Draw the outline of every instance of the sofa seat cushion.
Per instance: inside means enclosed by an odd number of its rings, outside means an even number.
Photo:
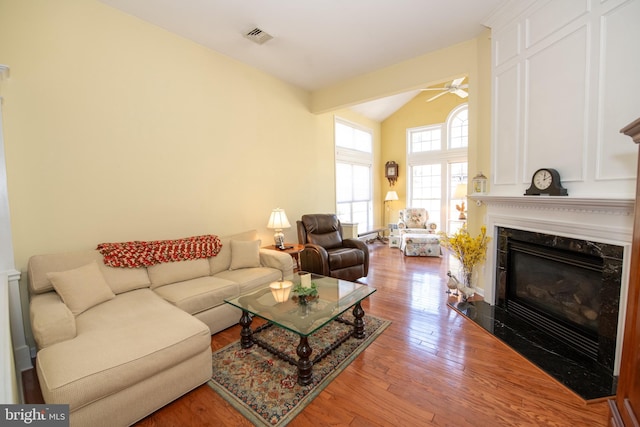
[[[362,250],[354,248],[342,248],[328,251],[329,266],[331,270],[336,270],[364,264],[364,258],[365,256]]]
[[[192,315],[205,311],[223,304],[225,298],[231,298],[236,297],[239,293],[239,288],[237,284],[232,281],[212,276],[207,276],[171,284],[163,286],[154,290],[157,294],[172,304],[184,311]]]
[[[76,316],[77,336],[73,339],[57,343],[39,351],[36,360],[37,371],[44,399],[48,403],[69,404],[71,412],[100,399],[118,392],[197,355],[210,348],[210,332],[205,324],[167,302],[148,289],[141,289],[121,294]]]
[[[250,269],[230,270],[221,272],[215,275],[215,277],[232,281],[239,284],[239,294],[247,293],[263,285],[265,286],[274,281],[281,280],[282,278],[282,272],[278,269],[266,267],[259,267]]]

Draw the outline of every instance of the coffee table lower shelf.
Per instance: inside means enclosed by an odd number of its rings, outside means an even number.
[[[299,334],[300,340],[296,350],[299,359],[297,360],[284,353],[266,342],[254,336],[254,334],[267,328],[278,325],[269,321],[254,330],[251,327],[253,317],[247,310],[242,310],[242,315],[239,322],[242,328],[240,333],[241,337],[241,347],[246,349],[251,347],[255,344],[273,354],[277,357],[297,367],[298,380],[298,384],[303,386],[312,383],[312,371],[313,365],[332,352],[351,337],[362,339],[366,336],[364,328],[365,324],[363,318],[365,313],[361,306],[360,301],[354,305],[353,311],[354,321],[352,322],[340,317],[335,318],[334,320],[354,327],[352,332],[345,335],[330,346],[324,350],[313,359],[310,358],[313,351],[308,342],[308,335],[303,335]]]

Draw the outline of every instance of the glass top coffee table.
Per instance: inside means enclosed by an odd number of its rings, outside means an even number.
[[[293,292],[285,302],[277,302],[269,286],[229,299],[225,299],[225,302],[241,309],[242,313],[239,323],[242,327],[241,332],[241,348],[249,348],[256,344],[297,367],[299,385],[311,384],[313,364],[329,353],[320,354],[311,360],[312,349],[308,342],[308,337],[335,319],[354,327],[352,333],[343,337],[330,347],[330,351],[336,348],[352,336],[359,339],[365,338],[364,321],[364,312],[360,302],[376,291],[375,288],[334,278],[316,275],[312,275],[311,279],[318,289],[318,298],[305,304],[294,301],[295,298]],[[300,340],[295,353],[299,356],[297,361],[254,336],[254,332],[273,326],[281,327],[299,335]],[[250,327],[254,315],[268,322],[255,330]],[[351,322],[339,317],[352,307],[354,320]],[[293,287],[300,283],[300,276],[294,273]]]

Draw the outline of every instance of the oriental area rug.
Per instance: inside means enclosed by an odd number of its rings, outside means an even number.
[[[312,382],[308,385],[302,386],[297,383],[297,368],[254,344],[250,349],[242,349],[239,340],[213,353],[212,359],[213,375],[208,384],[253,424],[259,426],[285,426],[307,405],[390,325],[390,321],[374,317],[366,314],[364,318],[366,336],[362,339],[350,337],[338,347],[313,365]],[[352,331],[353,327],[337,321],[333,321],[309,337],[309,343],[313,351],[312,358]],[[297,360],[296,349],[300,339],[298,335],[278,327],[272,327],[253,334],[257,337]],[[345,313],[342,317],[346,320],[353,320],[351,313]]]

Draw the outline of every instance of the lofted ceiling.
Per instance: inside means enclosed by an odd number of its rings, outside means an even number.
[[[474,38],[484,29],[482,24],[489,15],[507,0],[326,0],[319,1],[293,0],[99,0],[106,4],[261,70],[291,84],[310,91],[317,90],[347,79]],[[256,27],[274,38],[260,44],[248,39],[245,35]],[[382,106],[369,103],[368,110],[375,111],[378,118],[385,114]],[[396,96],[393,103],[401,102],[402,96]]]

